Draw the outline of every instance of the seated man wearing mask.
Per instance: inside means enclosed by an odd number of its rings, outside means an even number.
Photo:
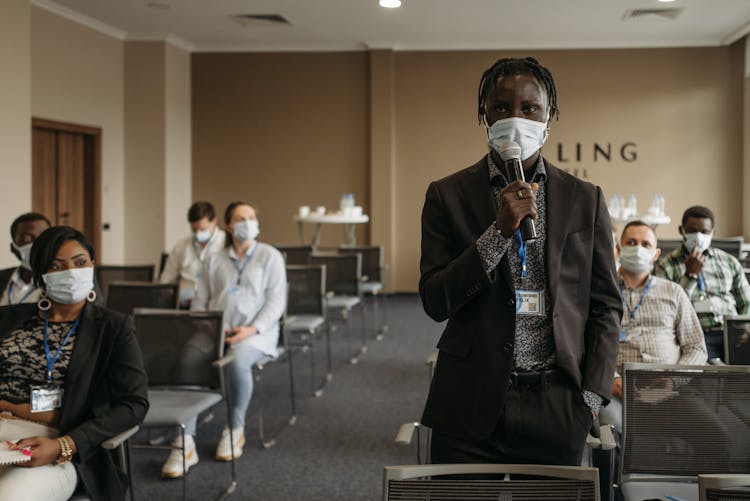
[[[651,276],[651,270],[661,251],[656,247],[657,240],[653,228],[640,221],[632,221],[626,225],[616,250],[620,262],[619,275],[619,284],[623,301],[624,312],[622,320],[616,372],[612,390],[613,399],[599,414],[600,424],[612,424],[618,433],[622,433],[622,380],[621,373],[624,363],[633,362],[665,364],[704,365],[707,359],[705,343],[699,321],[685,292],[676,284],[662,278]]]
[[[692,302],[704,332],[709,359],[724,358],[723,333],[723,318],[729,315],[745,315],[750,313],[750,288],[741,264],[735,257],[717,248],[711,247],[711,242],[714,231],[714,214],[710,209],[700,206],[692,206],[683,213],[680,229],[685,243],[657,262],[655,274],[677,283],[683,288]]]
[[[21,262],[21,266],[0,270],[0,288],[3,292],[0,301],[0,306],[25,303],[36,303],[40,297],[40,291],[33,282],[33,277],[30,262],[30,256],[32,244],[42,232],[51,226],[51,222],[44,215],[37,213],[25,213],[15,219],[11,225],[10,231],[12,240],[10,245],[11,251]]]
[[[160,278],[160,283],[172,283],[179,280],[179,302],[181,308],[189,308],[196,288],[200,278],[200,274],[203,264],[208,256],[224,249],[225,245],[225,232],[217,226],[217,222],[214,206],[210,202],[201,201],[193,203],[188,212],[188,220],[193,234],[181,240],[173,247]]]

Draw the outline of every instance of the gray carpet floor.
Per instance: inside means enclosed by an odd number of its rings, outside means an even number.
[[[394,295],[389,298],[389,331],[382,341],[375,341],[372,331],[368,333],[367,352],[356,365],[349,365],[345,332],[341,328],[332,334],[333,378],[319,398],[311,396],[310,353],[294,352],[293,360],[297,405],[297,423],[281,431],[273,448],[263,449],[258,438],[258,408],[263,405],[266,429],[274,429],[284,422],[290,411],[288,366],[273,363],[264,370],[261,390],[251,402],[246,425],[247,445],[237,463],[238,489],[229,499],[244,500],[376,500],[381,496],[383,466],[416,463],[416,445],[401,448],[393,443],[401,423],[419,419],[428,387],[428,368],[424,361],[434,349],[442,327],[425,316],[417,295]],[[229,463],[217,463],[212,457],[225,420],[225,407],[215,408],[214,419],[199,427],[196,441],[201,462],[190,470],[187,477],[188,500],[206,500],[215,498],[230,479]],[[136,499],[164,501],[181,498],[181,480],[161,480],[160,467],[166,455],[165,451],[137,449],[132,452]],[[324,367],[324,345],[322,336],[314,350],[317,376],[322,376]],[[136,442],[145,443],[146,437],[143,431],[136,438]],[[359,326],[359,318],[355,315],[354,325]],[[356,333],[352,340],[360,340]]]

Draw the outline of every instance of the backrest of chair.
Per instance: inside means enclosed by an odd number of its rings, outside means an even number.
[[[301,245],[299,246],[282,245],[275,247],[284,255],[286,264],[295,265],[304,265],[309,264],[310,260],[309,258],[313,251],[312,246]]]
[[[195,312],[176,310],[162,310],[137,308],[134,312],[136,335],[141,349],[150,387],[172,386],[222,389],[221,371],[213,367],[212,362],[224,356],[224,337],[221,312]]]
[[[713,238],[711,242],[711,246],[722,250],[732,255],[737,259],[741,259],[742,255],[742,245],[744,240],[743,237],[729,237],[725,238]]]
[[[636,474],[668,475],[693,478],[701,473],[738,473],[750,471],[750,366],[685,366],[642,364],[625,364],[623,400],[623,441],[621,467],[621,478]]]
[[[381,272],[383,265],[383,254],[381,246],[367,246],[343,247],[338,248],[339,253],[344,254],[359,253],[362,257],[362,268],[361,272],[362,276],[366,276],[368,281],[375,282],[382,282]]]
[[[342,295],[355,296],[359,294],[359,283],[361,275],[361,255],[357,253],[344,255],[338,254],[315,254],[311,255],[311,264],[326,265],[326,291],[338,295]]]
[[[454,500],[461,499],[484,500],[563,500],[600,501],[598,469],[585,467],[538,465],[490,464],[444,464],[440,465],[417,465],[384,467],[383,501],[408,500]]]
[[[113,281],[122,281],[153,282],[154,269],[154,265],[96,265],[95,270],[96,280],[105,298],[108,292],[108,285]]]
[[[144,282],[116,282],[109,283],[106,304],[108,308],[127,314],[131,314],[135,308],[144,308],[175,309],[178,305],[178,284],[159,284]]]
[[[159,275],[160,277],[163,272],[170,254],[166,252],[162,252],[160,256],[159,266],[158,273],[158,277]]]
[[[673,239],[659,238],[657,242],[657,247],[661,249],[661,256],[665,256],[672,252],[675,249],[681,246],[683,242],[682,238],[677,239]]]
[[[730,365],[750,365],[750,316],[738,316],[734,317],[726,317],[724,324],[724,336],[725,362]]]
[[[699,475],[698,479],[699,485],[699,501],[750,501],[750,474],[715,474],[713,475]]]
[[[299,315],[304,314],[325,316],[324,305],[326,268],[325,265],[287,265],[286,270],[287,275],[288,289],[287,315]]]

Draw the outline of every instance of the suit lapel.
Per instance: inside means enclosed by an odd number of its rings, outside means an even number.
[[[463,205],[469,209],[471,229],[473,234],[480,235],[496,220],[496,204],[489,178],[489,169],[486,156],[471,168],[468,175],[463,181],[461,188],[461,194]],[[515,290],[509,267],[507,257],[503,257],[495,270],[505,281],[510,290]]]
[[[68,388],[81,388],[77,384],[80,377],[83,371],[88,369],[91,361],[95,360],[96,345],[98,341],[97,337],[100,330],[98,325],[99,319],[96,308],[92,304],[87,303],[84,308],[80,325],[75,335],[76,337],[75,344],[67,370],[65,380],[65,386]]]
[[[553,308],[556,302],[561,263],[562,250],[569,230],[569,224],[571,217],[575,212],[575,195],[576,185],[563,176],[560,170],[545,161],[545,167],[547,171],[546,200],[546,233],[547,276],[551,301]]]

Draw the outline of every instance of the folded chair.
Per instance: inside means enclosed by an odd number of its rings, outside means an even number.
[[[388,295],[383,292],[386,267],[383,263],[383,250],[381,246],[356,246],[354,247],[339,247],[339,253],[359,253],[362,257],[362,274],[360,286],[360,291],[363,296],[371,298],[374,310],[372,315],[376,340],[382,340],[389,328],[388,321]]]
[[[139,309],[134,310],[136,334],[143,356],[149,383],[148,395],[150,408],[140,428],[179,428],[183,445],[186,424],[189,420],[224,400],[227,406],[227,416],[230,433],[230,444],[235,444],[231,435],[233,428],[230,395],[227,384],[231,384],[224,375],[224,369],[232,360],[232,356],[225,356],[225,346],[221,312],[192,312],[181,310]],[[230,462],[231,480],[217,498],[222,499],[234,492],[236,485],[235,462],[233,458]],[[182,475],[182,500],[187,498],[187,475]],[[156,446],[162,449],[171,449],[171,446]],[[155,447],[136,445],[132,447]],[[185,464],[183,449],[183,471]]]
[[[125,314],[132,314],[135,308],[177,309],[178,304],[178,284],[162,284],[143,282],[136,282],[116,281],[110,283],[106,303],[106,307]]]
[[[106,299],[109,284],[115,281],[124,281],[153,282],[154,274],[154,265],[97,265],[95,268],[95,279],[101,290],[104,297],[102,298],[106,305]]]

